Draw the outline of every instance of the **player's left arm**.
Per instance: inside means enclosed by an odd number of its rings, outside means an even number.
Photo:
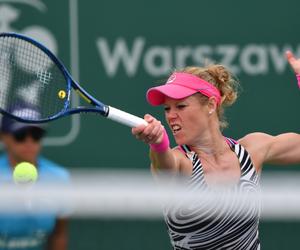
[[[284,133],[286,134],[281,134],[277,136],[272,136],[265,134],[260,135],[265,142],[262,142],[262,145],[265,145],[261,152],[265,153],[264,158],[264,162],[268,163],[277,164],[295,164],[300,163],[300,135],[296,133]],[[286,51],[286,58],[290,65],[293,70],[297,76],[298,81],[298,85],[300,88],[300,77],[299,79],[300,71],[300,59],[295,57],[295,55],[290,51]]]
[[[50,236],[49,234],[47,245],[47,250],[67,250],[67,226],[67,219],[56,219],[56,223],[53,231]]]
[[[268,136],[267,147],[266,151],[265,160],[266,163],[279,164],[296,164],[300,163],[300,135],[295,133],[284,133],[286,134],[281,134],[277,136]]]
[[[263,133],[252,133],[239,140],[239,143],[245,147],[250,153],[253,162],[256,169],[260,171],[264,163],[281,164],[295,164],[300,163],[300,135],[296,133],[286,133],[275,136],[273,136]],[[286,58],[292,68],[297,76],[298,81],[298,85],[300,88],[300,59],[295,57],[295,55],[290,51],[286,51]]]
[[[295,164],[300,163],[300,135],[296,133],[286,133],[275,136],[270,135],[265,133],[251,133],[239,140],[239,143],[245,147],[249,152],[252,157],[258,171],[264,163],[279,164]]]

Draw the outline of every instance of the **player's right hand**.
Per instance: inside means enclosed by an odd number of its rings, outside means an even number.
[[[147,126],[143,125],[140,125],[136,127],[132,128],[132,134],[138,139],[148,144],[159,144],[162,140],[163,136],[164,128],[160,121],[159,121],[152,116],[148,114],[144,115],[144,119],[148,124]]]

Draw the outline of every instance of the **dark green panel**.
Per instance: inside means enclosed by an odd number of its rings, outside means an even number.
[[[297,237],[297,232],[299,232],[300,228],[300,223],[298,222],[283,222],[276,221],[272,222],[262,222],[260,226],[260,230],[261,248],[264,249],[280,250],[285,249],[298,249],[299,245],[299,237]]]
[[[74,220],[69,224],[70,232],[70,239],[77,239],[70,242],[70,249],[75,250],[79,249],[98,250],[102,249],[109,250],[114,250],[116,249],[121,250],[125,249],[136,250],[154,250],[152,249],[161,250],[171,250],[169,239],[166,231],[166,227],[163,221],[158,221],[124,220]]]

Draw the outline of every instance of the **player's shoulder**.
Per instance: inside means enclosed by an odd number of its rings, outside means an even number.
[[[260,132],[254,132],[246,135],[237,141],[237,142],[249,151],[254,152],[251,154],[255,154],[256,152],[261,153],[262,150],[268,147],[273,140],[274,136],[270,135],[266,133]]]
[[[172,148],[172,150],[176,155],[181,156],[185,156],[186,153],[181,145],[176,145],[176,146]]]
[[[189,155],[188,157],[189,153],[188,152],[189,148],[185,145],[178,145],[174,147],[173,146],[172,151],[177,159],[179,160],[180,164],[190,164]]]
[[[238,142],[241,144],[248,144],[264,142],[274,137],[266,133],[260,132],[252,132],[254,133],[250,133],[239,139]]]
[[[69,180],[70,176],[69,171],[64,167],[44,157],[39,157],[39,167],[40,169],[38,174],[48,176],[52,178],[58,178],[62,180]]]

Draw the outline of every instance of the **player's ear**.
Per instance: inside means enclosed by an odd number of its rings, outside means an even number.
[[[207,107],[208,105],[209,114],[211,114],[216,111],[217,107],[217,103],[216,98],[212,96],[212,98],[211,96],[208,100]]]

